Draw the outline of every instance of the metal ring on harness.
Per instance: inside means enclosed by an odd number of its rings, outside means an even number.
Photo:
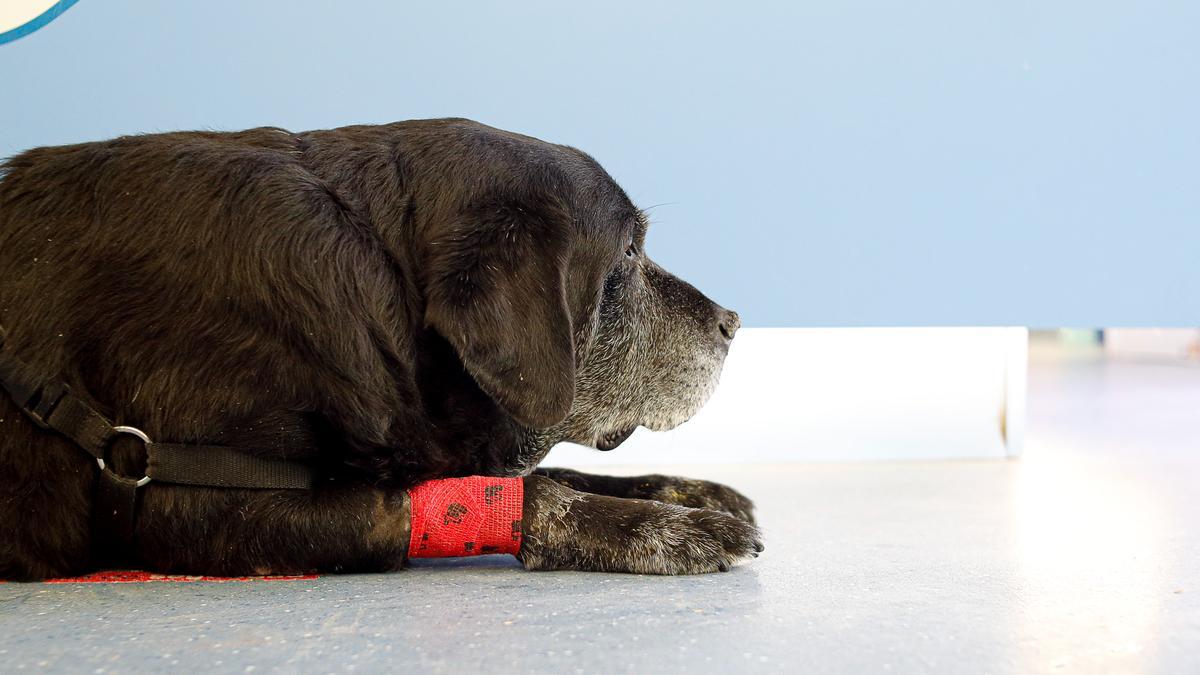
[[[136,427],[128,426],[112,426],[113,430],[117,432],[135,436],[139,438],[147,448],[147,453],[151,441],[145,433]],[[135,482],[135,487],[141,487],[147,484],[152,480],[148,475],[143,477]],[[103,457],[97,457],[97,462],[101,471],[106,470],[106,464]]]

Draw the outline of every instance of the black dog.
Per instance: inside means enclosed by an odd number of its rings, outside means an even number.
[[[747,498],[719,484],[660,476],[612,478],[535,467],[555,443],[567,440],[612,450],[638,426],[671,429],[693,415],[712,392],[739,319],[655,264],[642,251],[647,221],[598,163],[580,151],[461,120],[432,120],[299,133],[268,127],[233,133],[170,133],[30,150],[0,168],[0,317],[9,348],[46,376],[57,377],[110,421],[137,426],[156,439],[250,447],[317,467],[320,479],[313,490],[242,490],[151,483],[142,489],[133,543],[105,561],[163,571],[233,575],[331,570],[387,570],[402,567],[410,534],[405,488],[428,479],[476,474],[526,476],[521,560],[528,569],[574,569],[674,574],[721,570],[762,548]],[[84,572],[101,561],[90,524],[96,464],[64,437],[39,429],[0,393],[0,578],[33,579]],[[131,477],[145,472],[144,447],[129,438],[112,446],[108,467]]]

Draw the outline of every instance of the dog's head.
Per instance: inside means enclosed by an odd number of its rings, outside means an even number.
[[[697,412],[713,391],[739,320],[736,313],[722,308],[691,286],[654,263],[643,248],[648,222],[613,179],[590,157],[580,151],[462,121],[443,122],[408,151],[416,156],[438,156],[437,170],[414,180],[429,181],[419,193],[440,196],[416,207],[426,324],[448,341],[477,385],[517,422],[529,429],[554,429],[555,437],[607,450],[616,447],[640,425],[659,431],[677,426]]]

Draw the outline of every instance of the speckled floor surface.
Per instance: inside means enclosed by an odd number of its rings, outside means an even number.
[[[184,668],[218,672],[290,671],[537,672],[1071,672],[1200,672],[1200,368],[1084,361],[1035,363],[1031,376],[1030,430],[1023,460],[748,466],[652,467],[730,482],[757,500],[768,539],[765,555],[726,574],[681,578],[523,572],[508,558],[420,562],[401,574],[250,583],[0,585],[0,671],[130,672]]]

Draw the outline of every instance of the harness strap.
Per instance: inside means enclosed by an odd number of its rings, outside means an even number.
[[[149,458],[147,476],[156,481],[184,485],[229,488],[270,489],[310,489],[313,482],[313,470],[308,466],[294,461],[250,456],[247,451],[224,446],[208,446],[160,443],[150,443],[147,448]]]
[[[127,426],[115,426],[61,382],[41,379],[30,366],[6,349],[4,329],[0,326],[0,386],[38,427],[64,435],[95,459],[100,470],[96,485],[93,519],[100,531],[108,534],[120,545],[132,541],[138,489],[152,481],[181,485],[245,489],[311,489],[314,477],[312,468],[299,462],[256,456],[255,450],[225,446],[152,442],[141,430]],[[113,441],[122,434],[136,436],[143,443],[147,457],[146,475],[140,479],[119,476],[106,464],[106,454]]]
[[[95,535],[93,546],[94,552],[105,561],[118,562],[128,555],[133,541],[139,497],[138,483],[136,479],[123,477],[109,470],[98,472],[93,487],[92,529]]]

